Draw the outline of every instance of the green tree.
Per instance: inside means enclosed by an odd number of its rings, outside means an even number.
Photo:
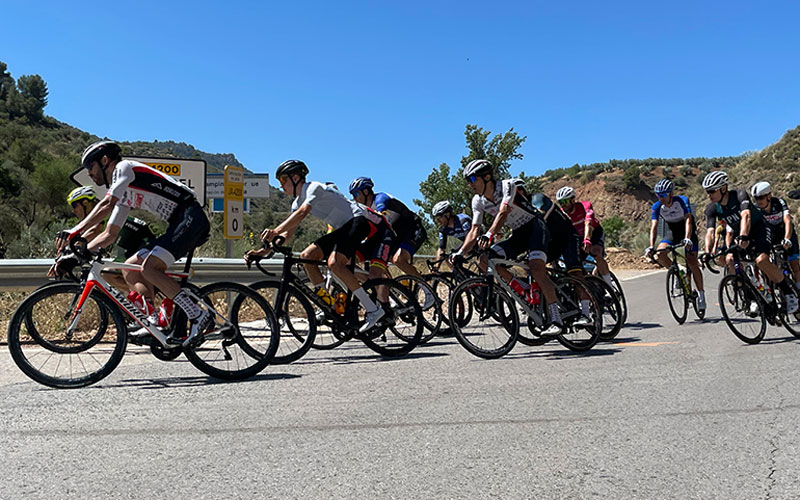
[[[616,246],[620,245],[620,237],[627,225],[625,221],[618,215],[613,215],[613,216],[605,218],[602,222],[603,229],[607,240],[611,245]]]
[[[641,182],[640,176],[641,172],[641,168],[637,166],[632,166],[627,168],[624,172],[622,177],[622,181],[624,185],[627,189],[636,189],[640,186]]]
[[[43,111],[48,102],[48,91],[47,86],[43,79],[38,75],[23,75],[17,81],[17,87],[22,101],[22,113],[32,121],[37,122],[43,118]]]

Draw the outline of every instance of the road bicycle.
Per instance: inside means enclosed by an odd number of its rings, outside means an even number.
[[[707,310],[699,308],[699,296],[697,291],[693,289],[693,281],[692,270],[686,263],[685,255],[678,253],[677,249],[686,248],[680,244],[674,244],[655,250],[653,254],[664,252],[669,252],[672,263],[667,270],[666,281],[666,292],[670,311],[678,324],[682,324],[686,321],[688,314],[688,309],[690,302],[697,317],[703,321]],[[678,262],[679,257],[684,260],[684,267],[680,266]],[[651,256],[651,260],[656,260]]]
[[[20,304],[10,319],[8,334],[9,349],[16,364],[30,378],[44,385],[59,388],[84,387],[100,381],[117,367],[125,353],[128,342],[149,347],[159,359],[172,359],[181,351],[196,368],[213,377],[228,380],[238,380],[250,377],[261,371],[271,360],[278,343],[276,320],[271,307],[258,293],[245,286],[228,282],[218,282],[199,288],[187,286],[183,289],[197,302],[198,307],[211,313],[213,321],[209,329],[177,346],[167,341],[169,334],[176,338],[185,338],[188,331],[188,322],[184,313],[176,307],[169,331],[163,331],[149,321],[148,317],[102,277],[102,270],[142,271],[139,265],[103,261],[104,252],[88,252],[84,238],[74,238],[69,245],[83,269],[81,283],[58,283],[35,291]],[[143,335],[130,336],[126,317],[145,330]],[[168,273],[174,278],[185,282],[189,273]],[[187,271],[191,261],[191,252],[187,260]]]
[[[622,310],[622,325],[627,321],[628,313],[627,301],[620,281],[614,273],[609,270],[609,272],[612,284],[611,284]],[[583,265],[585,273],[591,276],[599,276],[597,269],[596,262],[593,256],[587,255],[584,260]]]
[[[449,309],[449,320],[455,336],[465,349],[476,356],[488,359],[499,358],[511,351],[520,337],[520,326],[519,309],[525,314],[534,342],[538,344],[554,339],[542,333],[549,323],[548,312],[543,296],[527,297],[515,292],[507,282],[497,275],[496,266],[515,266],[528,273],[528,262],[509,259],[488,258],[488,274],[466,279],[455,287],[451,295]],[[591,291],[582,280],[565,274],[556,278],[554,285],[564,328],[554,338],[565,347],[576,352],[586,351],[595,345],[602,331],[602,309]],[[588,325],[580,325],[578,321],[583,315],[580,306],[581,299],[589,300]],[[473,311],[467,319],[459,316],[465,309],[457,304],[469,303]]]
[[[335,347],[354,338],[358,339],[375,352],[384,356],[401,356],[407,354],[419,344],[424,326],[420,306],[408,289],[391,279],[377,278],[368,280],[361,286],[371,298],[382,306],[386,314],[367,332],[362,333],[358,331],[365,317],[365,311],[359,302],[343,284],[338,284],[342,292],[341,302],[342,308],[338,313],[335,304],[330,304],[312,290],[292,269],[299,264],[326,266],[326,262],[294,257],[290,247],[282,246],[283,238],[278,236],[274,242],[264,246],[273,252],[284,255],[282,273],[279,281],[271,280],[262,283],[259,290],[267,287],[273,289],[274,303],[278,318],[284,328],[294,336],[299,335],[311,341],[304,341],[303,353],[307,352],[316,336],[318,324],[326,324],[335,340]],[[261,264],[261,260],[269,256],[252,257],[251,261],[265,274],[270,274]],[[387,303],[379,303],[380,296],[389,298]],[[322,313],[318,318],[315,307]],[[378,294],[382,287],[384,293]]]
[[[781,288],[775,285],[759,270],[752,257],[743,248],[733,244],[730,248],[712,255],[706,254],[703,260],[706,267],[713,273],[719,273],[714,264],[714,258],[729,254],[733,255],[733,274],[725,267],[727,275],[721,281],[719,287],[719,301],[724,320],[735,336],[747,344],[756,344],[762,341],[766,332],[767,325],[782,326],[794,336],[800,339],[800,312],[788,314],[786,308],[785,294]],[[789,271],[785,256],[785,249],[780,245],[776,245],[771,248],[771,258],[785,276],[789,276]]]

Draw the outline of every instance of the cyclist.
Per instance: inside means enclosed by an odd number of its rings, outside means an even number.
[[[132,216],[128,216],[120,229],[116,246],[120,248],[117,257],[120,260],[125,260],[152,242],[155,237],[145,221]],[[71,191],[67,197],[67,202],[71,207],[74,215],[81,221],[85,218],[99,201],[92,186],[81,186]],[[83,235],[87,240],[91,240],[103,230],[102,221],[93,227],[86,230]]]
[[[666,178],[657,182],[653,188],[658,200],[652,205],[651,212],[650,245],[644,252],[648,256],[653,255],[658,229],[658,222],[663,219],[666,229],[658,245],[659,250],[679,242],[684,246],[686,261],[693,275],[698,295],[697,308],[704,311],[706,307],[703,279],[697,255],[699,242],[696,229],[696,223],[688,197],[673,194],[674,188],[674,183]],[[657,259],[658,263],[667,269],[673,264],[666,252],[658,252]]]
[[[432,210],[432,214],[434,221],[438,226],[438,245],[436,257],[436,261],[441,260],[447,246],[447,240],[450,235],[463,243],[472,226],[472,219],[466,214],[454,214],[452,207],[449,201],[440,201],[433,206]],[[457,251],[460,245],[455,250]]]
[[[604,241],[604,231],[595,215],[591,202],[587,201],[575,201],[576,193],[572,187],[566,186],[559,189],[556,194],[556,200],[561,208],[571,220],[574,227],[579,236],[583,234],[583,251],[593,256],[597,266],[597,271],[605,282],[610,286],[614,286],[610,273],[608,264],[605,258]]]
[[[312,260],[326,259],[330,269],[354,294],[366,311],[365,323],[358,330],[363,333],[373,327],[386,313],[371,299],[347,265],[353,259],[359,246],[370,248],[373,257],[369,271],[385,269],[385,261],[389,255],[389,246],[383,243],[386,232],[382,231],[383,217],[365,206],[347,199],[334,185],[307,180],[308,168],[301,160],[287,160],[278,167],[275,176],[279,181],[282,189],[287,195],[295,197],[292,206],[292,214],[274,229],[265,229],[261,234],[261,240],[269,245],[277,235],[288,241],[294,235],[302,221],[309,215],[322,219],[335,229],[309,245],[301,254],[301,258]],[[304,264],[305,269],[316,294],[331,305],[336,301],[324,287],[324,279],[318,265]],[[246,260],[266,254],[269,249],[249,250],[245,255]]]
[[[735,190],[728,190],[728,175],[723,171],[715,171],[706,175],[701,183],[708,195],[710,202],[705,211],[707,228],[706,241],[706,248],[710,248],[714,237],[717,219],[724,219],[729,229],[728,240],[735,239],[739,246],[755,257],[757,266],[769,279],[783,290],[786,297],[787,313],[792,314],[798,310],[798,300],[795,294],[795,289],[783,275],[781,271],[769,259],[770,246],[769,235],[762,213],[757,210],[751,210],[751,202],[747,192],[743,189]],[[733,256],[729,254],[726,259],[731,270],[733,265]]]
[[[470,162],[464,170],[464,175],[474,193],[472,201],[472,227],[459,251],[455,253],[453,259],[469,251],[477,243],[480,249],[489,249],[493,257],[513,258],[523,252],[528,252],[528,264],[531,275],[541,288],[549,312],[550,324],[542,334],[547,335],[556,335],[562,332],[563,325],[556,297],[555,288],[547,272],[546,266],[551,239],[551,235],[543,213],[532,206],[531,202],[517,186],[516,179],[496,180],[494,176],[494,169],[489,161],[481,159]],[[495,217],[486,234],[480,235],[484,212]],[[505,225],[512,229],[512,234],[505,240],[495,243],[496,235]],[[508,282],[513,278],[508,270],[498,267],[498,274]],[[482,270],[486,273],[489,258],[484,254],[481,258],[479,264]]]
[[[110,215],[103,232],[88,242],[88,250],[93,251],[107,247],[115,241],[132,207],[146,210],[168,222],[167,230],[152,243],[129,258],[125,262],[142,266],[141,272],[127,271],[122,274],[130,288],[152,303],[156,288],[185,311],[192,325],[187,339],[169,337],[168,342],[172,344],[183,344],[209,328],[213,321],[211,314],[197,305],[175,280],[165,274],[168,267],[207,239],[210,228],[208,218],[190,189],[167,175],[139,162],[122,159],[120,146],[112,141],[99,141],[88,146],[82,154],[81,165],[97,185],[105,185],[108,189],[105,197],[95,205],[88,215],[73,228],[58,235],[57,244],[59,251],[70,240],[93,227]]]
[[[798,241],[790,211],[786,202],[781,198],[773,196],[771,186],[768,182],[758,182],[751,187],[751,192],[758,208],[762,213],[770,231],[770,242],[780,241],[782,246],[787,250],[787,259],[794,278],[796,288],[800,289],[800,265],[798,261],[799,254]]]

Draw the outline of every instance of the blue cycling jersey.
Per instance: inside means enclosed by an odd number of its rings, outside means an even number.
[[[439,248],[445,250],[448,236],[451,236],[463,241],[470,230],[472,226],[472,218],[465,214],[459,214],[454,216],[453,226],[446,225],[439,229]]]

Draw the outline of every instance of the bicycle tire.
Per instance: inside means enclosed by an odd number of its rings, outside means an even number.
[[[355,335],[368,347],[378,354],[388,357],[395,357],[407,354],[415,348],[420,342],[424,328],[421,309],[411,292],[405,287],[391,279],[383,278],[373,278],[365,282],[362,287],[372,300],[376,302],[379,296],[377,287],[386,285],[389,299],[389,305],[384,307],[386,314],[371,330]],[[363,319],[365,312],[360,303],[354,297],[352,306],[357,308],[359,318]]]
[[[688,298],[686,295],[681,277],[678,270],[673,266],[668,269],[666,277],[666,291],[669,308],[674,319],[681,325],[685,322],[688,314]]]
[[[64,283],[43,288],[32,293],[16,309],[10,320],[8,334],[8,344],[12,358],[19,368],[31,379],[43,385],[56,388],[73,388],[84,387],[98,382],[110,374],[120,363],[127,345],[127,331],[124,318],[116,305],[99,290],[93,290],[86,302],[76,328],[79,338],[82,332],[91,336],[89,341],[81,349],[58,352],[47,349],[46,345],[54,345],[53,340],[40,345],[24,327],[26,320],[40,323],[34,328],[40,339],[48,325],[52,326],[54,336],[61,336],[73,320],[73,315],[53,314],[53,308],[62,309],[72,304],[74,295],[83,291],[83,285],[76,283]],[[61,300],[56,299],[45,306],[41,317],[34,310],[39,303],[59,295],[67,295]],[[99,339],[95,329],[99,330],[99,319],[103,315],[110,315],[111,322],[106,324]],[[45,367],[50,364],[55,355],[65,356],[54,361],[53,373],[45,373]],[[83,368],[86,373],[76,376],[72,370],[73,366],[77,369]],[[63,362],[69,373],[59,376],[59,370]],[[35,348],[33,344],[42,350],[29,352],[26,347]],[[63,342],[76,342],[73,337],[67,337]],[[40,355],[44,358],[42,364],[35,361]],[[92,314],[92,308],[94,302],[98,311]],[[107,327],[113,324],[113,330]]]
[[[459,342],[467,351],[476,356],[486,359],[495,359],[503,356],[512,350],[518,340],[519,330],[519,319],[514,300],[501,288],[494,283],[492,292],[497,297],[492,304],[488,304],[487,295],[491,281],[486,277],[475,277],[466,280],[457,285],[454,289],[451,297],[450,320],[454,334]],[[451,305],[457,301],[467,301],[473,304],[474,312],[467,324],[463,324],[454,314],[455,309]],[[497,303],[504,303],[508,308],[508,314],[504,315],[492,314],[492,306],[496,307]],[[488,328],[493,328],[490,333],[484,334]]]
[[[428,282],[422,277],[407,274],[394,277],[394,280],[404,286],[404,282],[408,282],[410,291],[421,308],[424,331],[419,343],[424,344],[432,340],[435,336],[439,334],[442,323],[442,312],[441,303],[443,302],[435,293],[435,292]],[[425,301],[429,295],[434,298],[432,302],[426,309]],[[424,300],[420,304],[420,299]]]
[[[701,320],[704,320],[707,310],[708,309],[699,309],[698,304],[699,297],[696,291],[694,291],[691,298],[691,304],[696,316]]]
[[[285,289],[284,305],[279,305],[274,302],[282,282],[278,280],[264,280],[249,285],[263,296],[273,307],[277,320],[280,338],[277,350],[271,362],[273,364],[287,364],[298,360],[310,350],[316,340],[316,323],[313,306],[303,294],[293,286],[289,284],[284,285]]]
[[[557,299],[560,306],[564,330],[555,337],[564,347],[575,352],[583,352],[592,348],[600,338],[603,327],[603,316],[601,308],[591,290],[581,279],[568,275],[558,276],[555,282]],[[580,299],[576,298],[582,295],[580,289],[589,302],[589,318],[592,322],[591,326],[581,327],[573,324],[580,314]]]
[[[197,342],[193,342],[184,347],[184,353],[191,363],[202,372],[212,377],[225,380],[242,380],[256,375],[270,363],[278,347],[279,335],[276,318],[271,306],[259,293],[249,287],[231,282],[216,282],[201,288],[197,294],[201,301],[221,314],[227,313],[226,319],[232,326],[201,335]]]
[[[628,308],[627,301],[625,296],[624,291],[619,280],[613,272],[610,272],[611,280],[613,284],[613,287],[617,293],[617,297],[623,310],[623,325],[627,322],[628,314]]]
[[[780,319],[783,327],[796,338],[800,338],[800,310],[792,314],[788,314],[786,310],[785,293],[778,287],[776,287],[776,297],[779,302]]]
[[[623,323],[623,317],[622,308],[614,289],[601,278],[596,276],[589,275],[585,277],[586,282],[594,294],[603,311],[603,329],[600,335],[600,340],[610,340],[616,337],[621,330]]]
[[[748,344],[759,344],[766,333],[767,323],[764,313],[764,304],[758,291],[749,280],[739,275],[733,274],[723,278],[719,286],[719,302],[722,315],[729,328],[737,338]],[[751,310],[752,304],[757,304],[756,311]]]

